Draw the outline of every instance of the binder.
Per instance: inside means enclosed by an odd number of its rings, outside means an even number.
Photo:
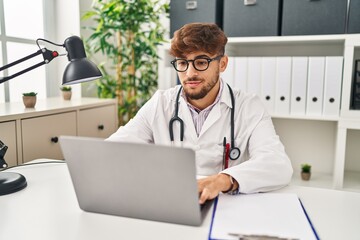
[[[261,82],[261,57],[248,57],[248,68],[247,87],[247,92],[257,94],[259,97],[261,92],[260,86]]]
[[[278,36],[280,32],[281,10],[282,0],[223,0],[223,30],[228,37],[258,36]]]
[[[360,109],[360,58],[359,60],[355,60],[355,67],[353,75],[352,89],[351,100],[351,109]]]
[[[224,72],[221,73],[221,75],[222,79],[232,87],[234,87],[234,57],[228,57],[228,63],[227,67]]]
[[[325,65],[325,57],[309,57],[308,74],[307,100],[306,105],[306,115],[310,115],[319,116],[322,114],[323,100],[324,75]]]
[[[276,58],[274,57],[264,57],[262,58],[261,69],[261,100],[263,101],[266,108],[270,114],[274,114],[275,102],[275,94],[276,72]]]
[[[332,34],[341,34],[345,33],[345,29],[347,17],[348,0],[284,0],[282,6],[282,11],[281,34],[284,35],[309,35]]]
[[[292,72],[291,89],[290,112],[291,115],[305,115],[306,103],[307,82],[308,66],[308,58],[306,57],[293,57],[292,60]]]
[[[169,13],[170,21],[170,38],[173,38],[174,32],[180,28],[184,25],[188,23],[197,22],[201,22],[216,23],[222,29],[223,15],[223,0],[178,0],[168,1],[170,4]]]
[[[247,86],[248,68],[248,58],[246,57],[235,57],[234,62],[234,88],[239,89],[245,91],[247,90]]]
[[[291,57],[277,57],[276,72],[276,91],[275,108],[275,112],[278,114],[289,114],[290,112],[290,97],[291,75],[291,67],[292,61]]]
[[[330,116],[339,116],[340,109],[341,87],[343,68],[343,59],[342,55],[337,57],[326,57],[325,66],[324,92],[323,107],[323,115]]]

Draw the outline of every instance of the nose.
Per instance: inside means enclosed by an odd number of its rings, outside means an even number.
[[[198,75],[198,71],[194,68],[193,62],[190,62],[188,68],[186,72],[186,76],[190,78],[194,76],[197,76]]]

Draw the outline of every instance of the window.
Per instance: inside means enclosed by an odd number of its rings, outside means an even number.
[[[46,38],[44,19],[46,18],[43,13],[52,11],[44,11],[45,3],[48,0],[0,0],[0,40],[1,44],[0,53],[1,53],[0,66],[7,64],[36,52],[38,48],[35,42],[36,38]],[[40,99],[46,98],[46,67],[40,67],[36,69],[19,76],[0,85],[0,102],[9,101],[21,101],[22,93],[32,91],[37,92]],[[11,67],[4,71],[0,72],[0,76],[11,75],[26,68],[44,60],[40,54],[39,56],[26,61],[15,66]]]

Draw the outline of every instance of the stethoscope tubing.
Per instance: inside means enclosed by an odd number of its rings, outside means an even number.
[[[181,86],[177,94],[175,106],[175,111],[174,116],[170,119],[169,123],[169,127],[170,139],[172,143],[174,140],[174,135],[173,128],[174,122],[178,121],[180,125],[180,139],[181,143],[183,141],[184,133],[184,123],[183,121],[178,115],[179,101],[182,88],[182,86]]]
[[[235,101],[233,92],[230,86],[227,84],[231,98],[231,105],[232,103],[231,114],[230,124],[231,130],[231,139],[230,160],[234,160],[238,159],[241,153],[239,148],[235,147],[235,130],[234,121],[235,115],[234,117],[235,111]],[[179,122],[180,126],[180,140],[182,143],[184,136],[184,123],[182,119],[178,116],[179,106],[180,95],[183,88],[182,86],[181,86],[177,94],[176,98],[174,116],[170,119],[169,124],[169,133],[171,142],[175,141],[174,140],[174,135],[173,126],[176,121]]]

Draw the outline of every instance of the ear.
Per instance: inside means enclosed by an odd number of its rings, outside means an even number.
[[[220,59],[220,72],[224,72],[226,70],[228,62],[228,57],[229,56],[225,55]]]

